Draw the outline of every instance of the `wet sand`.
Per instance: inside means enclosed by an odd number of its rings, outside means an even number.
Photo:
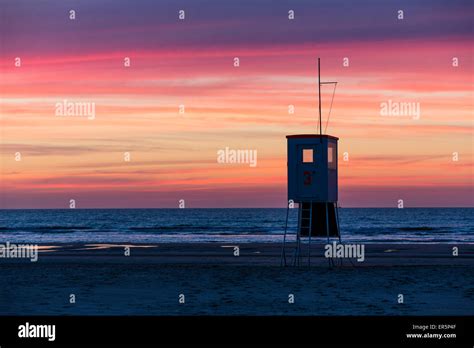
[[[274,243],[245,243],[241,244],[229,243],[188,243],[142,244],[124,243],[114,244],[76,244],[51,244],[39,246],[39,263],[60,263],[64,262],[97,263],[109,262],[116,263],[145,263],[179,265],[204,265],[243,265],[280,266],[283,245]],[[447,265],[474,265],[474,244],[365,244],[365,254],[363,262],[358,262],[356,258],[348,259],[343,259],[343,266],[369,267],[380,266]],[[314,267],[328,267],[328,260],[324,255],[324,243],[312,243],[311,248],[311,259],[309,264]],[[290,242],[285,249],[287,264],[291,265],[294,260],[295,244]],[[302,244],[300,260],[301,265],[308,265],[309,248],[307,244]],[[27,262],[27,260],[13,259],[0,259],[1,263]],[[453,256],[453,247],[458,247],[458,256]],[[129,256],[124,255],[126,246],[130,248]],[[236,256],[236,247],[238,247],[238,256]]]
[[[17,259],[0,259],[0,315],[245,315],[472,315],[474,311],[474,245],[458,245],[459,256],[452,256],[452,244],[366,244],[364,262],[343,260],[342,266],[329,268],[322,244],[312,244],[311,267],[307,267],[307,245],[302,246],[302,267],[280,267],[281,244],[239,244],[239,256],[234,256],[236,244],[228,243],[139,245],[125,243],[112,245],[102,244],[68,244],[43,246],[37,262]],[[293,248],[287,246],[287,259],[290,264]],[[185,294],[185,303],[179,303],[179,294]],[[75,295],[76,303],[70,304],[70,293]],[[398,294],[403,294],[404,304],[398,303]],[[130,246],[130,256],[125,256],[125,246]],[[289,294],[294,295],[294,303],[289,303]]]

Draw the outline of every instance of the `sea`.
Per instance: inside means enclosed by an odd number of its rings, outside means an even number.
[[[270,243],[281,242],[285,231],[286,209],[273,208],[209,209],[46,209],[24,210],[0,210],[0,242],[25,243],[89,243],[93,242],[108,243],[166,243],[229,242],[244,243],[257,242]],[[380,243],[474,243],[474,208],[341,208],[339,212],[342,241],[347,242]],[[288,223],[288,241],[294,239],[297,223],[297,209],[290,209]]]

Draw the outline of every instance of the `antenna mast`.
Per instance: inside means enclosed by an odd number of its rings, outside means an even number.
[[[328,84],[335,84],[333,96],[331,102],[331,108],[329,112],[329,114],[330,115],[332,107],[332,103],[334,98],[335,89],[337,85],[337,82],[321,82],[320,69],[320,57],[318,57],[318,79],[319,109],[319,120],[320,140],[321,144],[322,142],[322,114],[321,89],[321,85]],[[329,122],[329,116],[328,117],[328,121],[327,123]],[[326,130],[327,128],[327,124],[326,125]]]
[[[322,141],[322,123],[321,104],[321,87],[320,68],[320,59],[318,56],[318,86],[319,104],[319,121],[320,137],[321,143]]]

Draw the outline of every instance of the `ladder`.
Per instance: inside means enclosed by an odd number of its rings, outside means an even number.
[[[299,204],[298,219],[298,224],[296,236],[296,246],[293,258],[293,266],[300,266],[301,262],[301,236],[308,236],[308,267],[311,263],[311,235],[313,212],[313,206],[312,202],[303,202]],[[282,248],[281,259],[281,266],[287,266],[286,253],[286,241],[288,221],[289,211],[289,207],[287,207],[287,214],[286,218],[285,231]]]
[[[292,262],[293,266],[300,266],[302,259],[302,241],[301,237],[308,237],[308,253],[307,257],[308,261],[308,266],[311,266],[311,250],[313,219],[313,215],[315,214],[313,201],[299,202],[298,218],[298,222],[296,234],[295,249]],[[286,249],[286,239],[288,232],[289,206],[287,206],[286,222],[281,254],[281,266],[287,266]],[[339,224],[338,203],[331,203],[334,204],[336,221],[337,236],[339,240],[339,243],[342,243]],[[329,245],[330,239],[328,217],[328,204],[325,205],[326,214],[326,222],[327,242]],[[332,259],[328,259],[329,267],[334,266],[334,262]],[[342,266],[342,259],[341,264]]]
[[[295,253],[295,265],[299,266],[301,261],[301,236],[308,236],[308,266],[312,265],[311,264],[311,238],[312,230],[313,210],[313,206],[312,201],[308,202],[301,202],[299,209],[299,214],[297,236],[297,245]]]

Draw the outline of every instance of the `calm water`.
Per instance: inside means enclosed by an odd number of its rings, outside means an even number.
[[[121,242],[144,243],[175,242],[280,242],[284,229],[286,209],[104,209],[90,210],[68,209],[66,210],[0,210],[0,242],[48,243],[55,242]],[[340,210],[341,233],[344,241],[351,241],[400,243],[452,243],[457,242],[474,243],[474,208],[427,208],[395,209],[369,208],[359,209],[345,208]],[[296,227],[297,209],[291,209],[289,224],[290,230],[295,231]]]

